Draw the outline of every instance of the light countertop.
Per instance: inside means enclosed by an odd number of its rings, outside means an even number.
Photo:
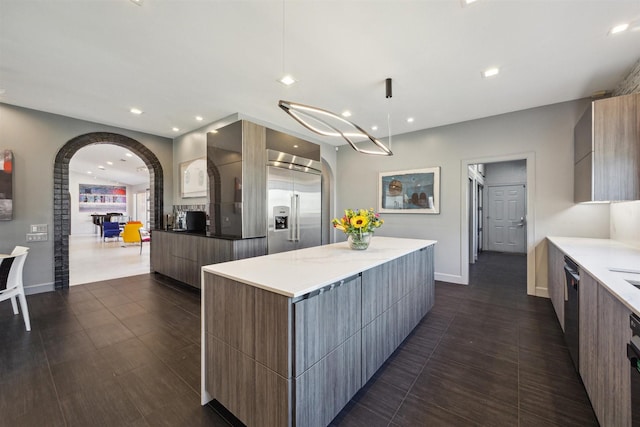
[[[565,237],[547,237],[550,241],[605,287],[635,314],[640,315],[640,290],[627,282],[625,279],[640,281],[640,247],[631,246],[615,240]]]
[[[383,237],[374,236],[368,249],[362,251],[349,249],[347,242],[338,243],[228,262],[204,266],[201,271],[211,273],[289,297],[298,297],[318,289],[428,246],[434,245],[436,241],[426,240]]]

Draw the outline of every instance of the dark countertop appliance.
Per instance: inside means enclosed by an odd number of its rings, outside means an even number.
[[[631,314],[630,319],[630,326],[633,334],[631,340],[627,345],[627,356],[630,362],[631,406],[632,427],[640,427],[640,318],[634,314]]]
[[[202,233],[206,232],[206,213],[202,211],[187,211],[185,215],[185,231],[190,232]]]
[[[579,372],[579,286],[580,278],[578,266],[571,258],[564,256],[565,263],[564,268],[566,280],[564,312],[564,324],[565,326],[564,337],[576,371]]]

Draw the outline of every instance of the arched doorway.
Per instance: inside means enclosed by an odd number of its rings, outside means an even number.
[[[97,132],[78,136],[68,141],[58,152],[55,159],[54,170],[54,247],[55,289],[63,289],[69,287],[69,236],[71,228],[69,189],[69,161],[79,149],[92,144],[111,144],[125,147],[142,159],[148,168],[150,184],[150,207],[151,213],[150,228],[153,229],[162,225],[163,201],[163,171],[159,160],[149,149],[139,142],[131,138],[119,134],[104,132]]]

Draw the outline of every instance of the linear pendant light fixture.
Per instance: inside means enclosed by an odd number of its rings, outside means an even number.
[[[295,120],[307,129],[322,136],[337,137],[341,137],[356,151],[363,154],[389,156],[393,155],[392,151],[380,141],[352,122],[337,114],[330,111],[307,105],[296,103],[290,101],[280,100],[278,106]],[[355,139],[367,139],[373,143],[376,148],[372,150],[362,149],[357,146]],[[391,79],[387,79],[386,84],[387,99],[391,97]]]

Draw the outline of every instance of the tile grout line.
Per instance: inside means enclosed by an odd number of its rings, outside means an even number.
[[[44,344],[44,340],[41,333],[38,332],[40,339],[41,344],[44,352],[50,379],[54,389],[57,404],[61,414],[64,425],[68,427],[68,423],[66,417],[63,410],[60,398],[55,381],[54,380],[48,355]],[[74,316],[75,318],[75,313]]]
[[[394,420],[400,409],[404,403],[418,379],[424,370],[430,359],[433,354],[440,344],[451,324],[457,315],[458,314],[457,310],[455,314],[448,323],[446,327],[443,331],[436,345],[432,350],[414,379],[402,399],[400,403],[390,418],[389,422],[386,427],[391,427]],[[421,323],[424,318],[420,321]],[[434,308],[432,307],[430,311]],[[445,410],[445,408],[441,408]]]

